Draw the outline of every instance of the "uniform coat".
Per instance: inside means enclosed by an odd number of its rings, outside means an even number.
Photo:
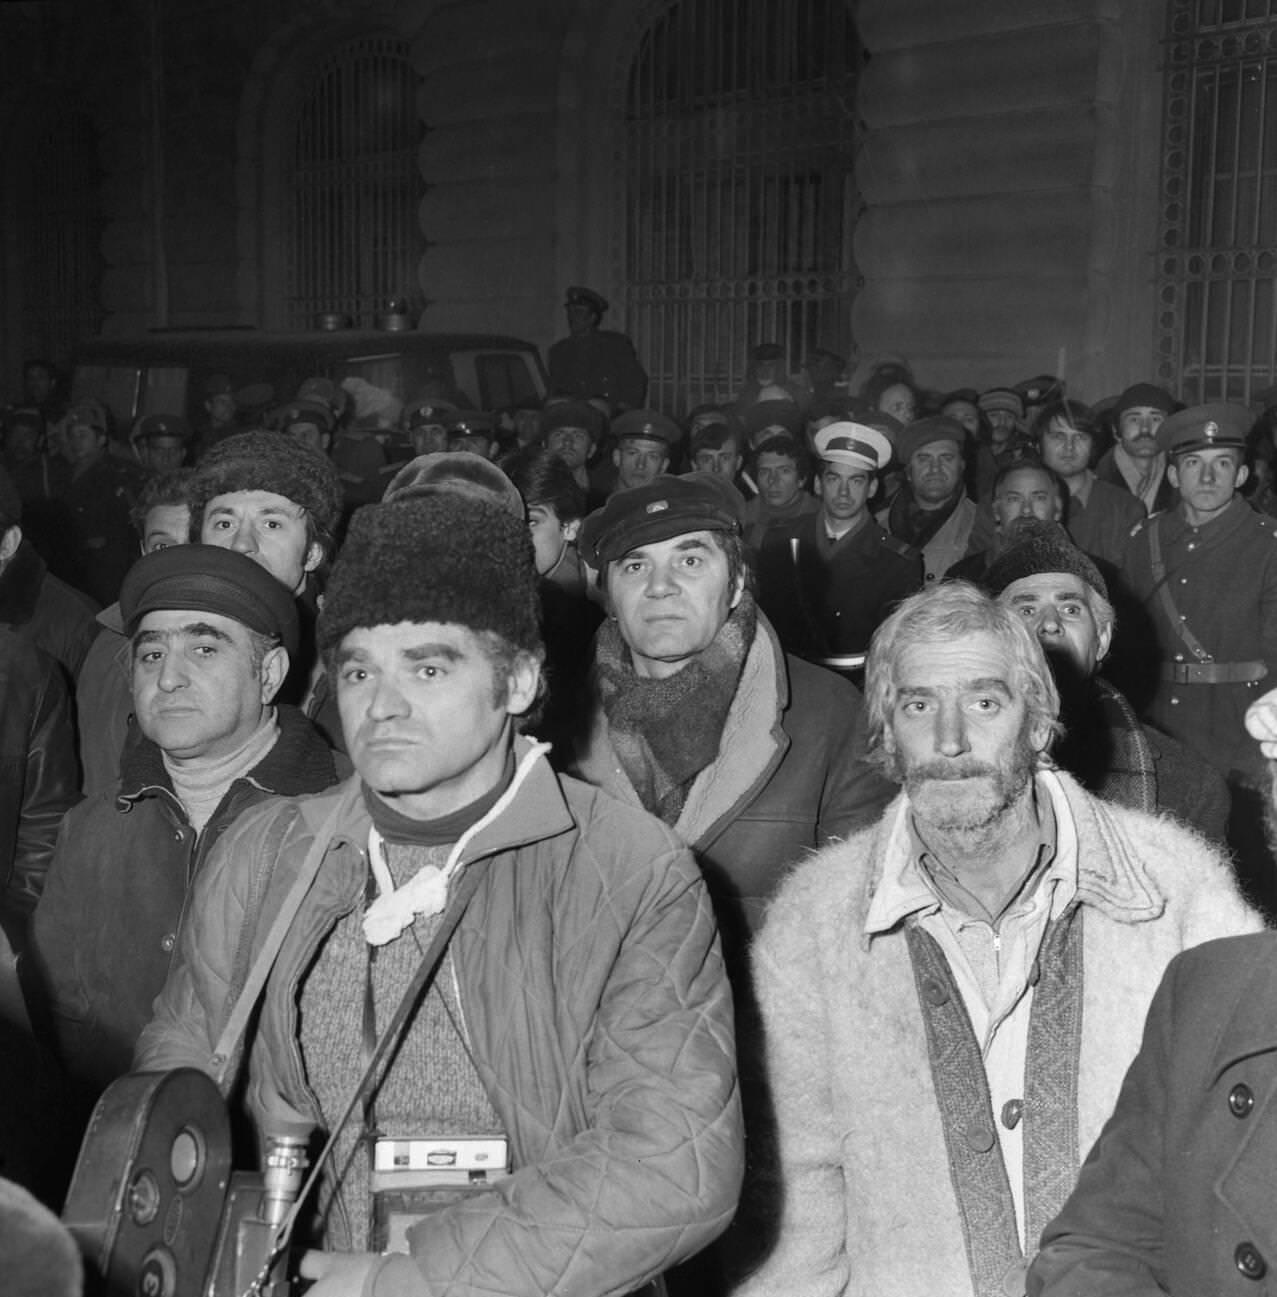
[[[1148,720],[1204,756],[1226,776],[1236,769],[1256,779],[1265,776],[1257,742],[1250,739],[1243,724],[1246,707],[1273,684],[1277,667],[1277,521],[1254,511],[1236,495],[1224,511],[1201,527],[1190,527],[1178,508],[1145,520],[1128,541],[1122,567],[1126,586],[1142,606],[1155,640],[1143,647],[1142,660],[1147,663],[1192,663],[1196,660],[1167,611],[1151,565],[1150,536],[1159,535],[1167,589],[1183,621],[1216,663],[1259,661],[1267,666],[1269,679],[1250,683],[1182,684],[1161,678],[1148,710]]]
[[[973,1292],[962,1219],[954,1189],[929,1055],[921,999],[902,924],[870,938],[864,926],[893,832],[902,831],[907,805],[903,796],[876,826],[798,867],[775,900],[755,949],[755,975],[766,1026],[768,1063],[777,1110],[785,1200],[778,1247],[744,1291],[747,1297],[840,1297],[844,1294],[889,1294],[893,1297],[962,1297]],[[1258,929],[1260,919],[1242,902],[1224,856],[1172,821],[1108,805],[1082,791],[1067,775],[1053,775],[1057,823],[1067,814],[1076,830],[1083,945],[1082,1032],[1076,1079],[1079,1156],[1089,1148],[1110,1112],[1127,1066],[1136,1053],[1147,1006],[1168,963],[1181,950],[1213,937]]]
[[[867,516],[855,532],[841,540],[830,550],[822,546],[823,514],[813,513],[790,521],[774,523],[765,534],[756,565],[759,604],[772,623],[786,651],[809,659],[865,652],[875,630],[900,601],[922,586],[923,568],[920,553],[891,535]]]
[[[1277,946],[1277,934],[1265,933],[1203,945],[1177,958],[1169,968],[1150,1011],[1141,1049],[1125,1080],[1117,1105],[1084,1167],[1074,1193],[1043,1236],[1041,1252],[1030,1273],[1029,1292],[1036,1297],[1153,1297],[1166,1292],[1177,1297],[1256,1297],[1277,1292]]]

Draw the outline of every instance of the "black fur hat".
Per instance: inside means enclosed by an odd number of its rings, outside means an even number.
[[[332,571],[318,625],[318,645],[326,661],[351,629],[362,627],[427,622],[460,625],[475,631],[493,631],[517,649],[541,654],[538,583],[528,526],[502,507],[463,495],[438,494],[366,506],[355,512],[344,546]]]

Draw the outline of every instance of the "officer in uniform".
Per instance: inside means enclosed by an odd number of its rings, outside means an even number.
[[[1271,685],[1277,671],[1277,521],[1252,510],[1238,494],[1247,479],[1244,444],[1252,421],[1248,408],[1235,404],[1209,404],[1189,408],[1167,417],[1158,430],[1158,450],[1168,456],[1167,476],[1178,495],[1177,505],[1135,526],[1121,564],[1128,587],[1142,605],[1153,639],[1141,659],[1159,673],[1147,719],[1210,761],[1228,779],[1233,796],[1232,844],[1246,862],[1248,843],[1235,832],[1258,814],[1253,791],[1267,780],[1260,752],[1245,730],[1244,717],[1249,704]]]
[[[574,286],[567,290],[565,304],[570,336],[556,342],[549,350],[548,363],[551,391],[585,400],[597,396],[605,398],[615,409],[634,409],[642,406],[646,396],[648,379],[629,338],[620,332],[600,330],[599,324],[609,305],[606,299],[589,288]]]
[[[826,425],[813,437],[820,464],[815,486],[821,503],[817,512],[776,523],[765,533],[757,564],[759,603],[777,632],[786,651],[817,661],[866,651],[874,632],[898,602],[923,585],[923,562],[919,551],[892,536],[872,518],[868,505],[878,491],[877,474],[891,458],[891,444],[881,432],[851,421]]]

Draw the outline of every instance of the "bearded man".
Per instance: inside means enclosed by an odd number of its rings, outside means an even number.
[[[1022,615],[964,583],[953,581],[910,597],[879,629],[870,648],[866,687],[870,751],[905,788],[877,824],[801,863],[779,892],[753,951],[785,1189],[778,1245],[744,1290],[747,1294],[1023,1294],[1025,1254],[1070,1190],[1084,1156],[1113,1105],[1161,974],[1176,952],[1217,935],[1256,930],[1261,922],[1240,898],[1225,857],[1171,821],[1101,802],[1052,766],[1047,755],[1057,730],[1058,694],[1038,643]]]

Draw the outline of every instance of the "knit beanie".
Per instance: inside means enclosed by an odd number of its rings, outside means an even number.
[[[318,645],[326,661],[352,629],[402,623],[441,623],[496,633],[515,648],[540,655],[539,597],[533,550],[527,524],[496,504],[462,495],[439,494],[365,506],[354,514],[343,549],[333,568],[318,625]]]
[[[264,491],[282,496],[307,511],[319,535],[330,542],[342,510],[342,489],[336,469],[325,454],[281,432],[255,430],[233,435],[213,445],[198,463],[191,485],[192,534],[198,535],[206,506],[214,497],[235,492]]]

